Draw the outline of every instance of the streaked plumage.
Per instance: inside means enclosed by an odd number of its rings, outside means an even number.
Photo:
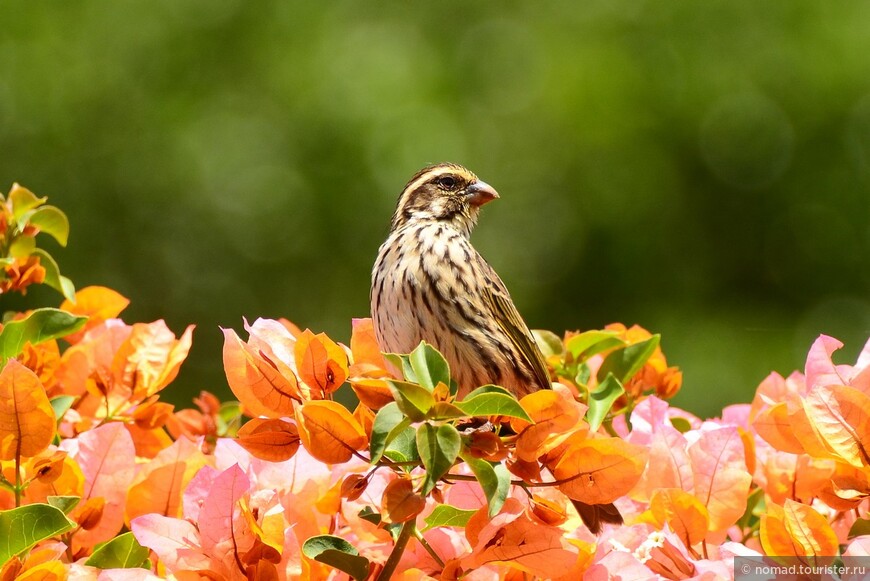
[[[492,268],[474,248],[469,239],[483,204],[499,197],[493,188],[459,165],[445,163],[424,168],[409,181],[399,198],[388,237],[380,248],[372,273],[371,308],[376,336],[382,352],[409,353],[423,340],[435,346],[448,360],[453,378],[458,382],[460,396],[481,385],[498,384],[510,390],[518,397],[551,386],[545,362],[530,331],[517,311],[504,284]],[[600,533],[602,522],[621,523],[622,518],[614,505],[588,505],[571,500],[592,533]]]
[[[380,248],[373,270],[371,305],[376,335],[381,348],[384,352],[409,353],[423,340],[432,344],[445,356],[462,395],[479,386],[491,383],[503,386],[519,397],[551,385],[544,360],[528,328],[517,311],[504,284],[492,268],[474,248],[469,239],[482,205],[498,197],[494,189],[463,167],[452,164],[440,164],[422,169],[407,184],[399,199],[388,238]]]

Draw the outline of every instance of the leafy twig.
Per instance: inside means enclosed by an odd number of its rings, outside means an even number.
[[[392,576],[400,560],[410,538],[415,534],[416,528],[416,523],[413,518],[404,523],[396,540],[394,548],[389,557],[382,570],[378,576],[376,581],[388,581]]]
[[[415,537],[438,565],[442,568],[444,567],[445,563],[426,540],[423,536],[421,532],[415,527],[414,532]]]

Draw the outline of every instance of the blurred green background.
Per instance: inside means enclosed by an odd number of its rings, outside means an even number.
[[[768,371],[802,368],[807,348],[822,331],[847,341],[842,360],[852,360],[870,333],[870,2],[801,0],[762,2],[585,1],[581,2],[331,2],[212,0],[6,1],[0,5],[0,181],[5,192],[15,180],[67,211],[73,225],[69,249],[46,245],[78,287],[97,284],[113,287],[133,301],[123,317],[129,322],[165,318],[177,334],[190,322],[198,324],[191,355],[166,398],[186,404],[200,388],[229,396],[222,370],[220,325],[241,330],[243,317],[284,317],[347,342],[352,317],[367,316],[370,269],[398,194],[408,178],[424,164],[445,160],[463,163],[498,189],[503,199],[486,207],[473,241],[503,277],[530,326],[555,330],[594,328],[616,320],[661,332],[668,361],[684,368],[685,382],[676,403],[707,417],[726,404],[747,401]],[[59,304],[58,294],[34,289],[23,304]],[[3,310],[20,306],[12,297],[2,297]]]

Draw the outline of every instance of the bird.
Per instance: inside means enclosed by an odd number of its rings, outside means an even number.
[[[544,358],[531,332],[518,312],[504,283],[495,271],[471,244],[470,237],[483,206],[500,197],[495,189],[464,167],[450,162],[424,167],[412,177],[399,197],[387,239],[380,247],[372,272],[371,311],[376,338],[382,351],[392,353],[409,353],[423,341],[430,343],[446,358],[460,397],[487,383],[502,386],[518,398],[538,390],[550,388],[550,379]]]
[[[446,358],[460,398],[476,387],[492,383],[503,387],[519,398],[539,390],[551,388],[551,379],[543,356],[530,330],[517,310],[504,283],[495,271],[471,244],[470,237],[484,205],[500,197],[496,190],[463,166],[452,163],[442,163],[422,168],[412,177],[400,194],[386,240],[380,247],[373,267],[370,300],[375,336],[382,353],[410,353],[422,340],[430,343]],[[603,523],[622,524],[622,516],[613,504],[591,505],[571,499],[572,504],[592,534],[600,533]]]

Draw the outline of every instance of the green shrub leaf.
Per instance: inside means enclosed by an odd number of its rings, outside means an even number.
[[[489,384],[477,388],[466,394],[463,401],[467,401],[474,397],[487,393],[497,393],[506,395],[512,397],[514,397],[510,391],[500,386]]]
[[[142,567],[149,558],[149,550],[141,546],[131,532],[127,532],[116,537],[105,543],[99,545],[84,564],[102,569],[127,568],[135,568]]]
[[[413,383],[419,383],[409,360],[409,355],[392,353],[384,353],[384,358],[397,368],[402,370],[403,378],[407,381]]]
[[[607,356],[599,369],[597,376],[600,382],[611,372],[623,385],[636,373],[640,370],[658,346],[660,341],[660,335],[653,335],[649,340],[626,346],[625,348],[614,351]]]
[[[597,431],[607,414],[618,397],[622,395],[625,391],[621,383],[610,373],[606,378],[594,391],[590,392],[588,402],[588,409],[586,415],[586,419],[592,432]]]
[[[434,528],[447,526],[458,527],[465,527],[470,519],[477,511],[473,509],[462,509],[449,505],[441,504],[436,506],[433,510],[424,520],[426,527],[422,530],[427,531]]]
[[[405,415],[413,421],[423,421],[434,404],[435,400],[432,391],[418,384],[394,380],[388,380],[389,386],[398,407]]]
[[[391,402],[380,409],[375,417],[373,422],[370,443],[370,460],[372,464],[376,464],[380,459],[387,447],[396,436],[403,430],[410,425],[410,420],[404,415],[395,402]]]
[[[379,513],[374,511],[371,506],[366,506],[358,512],[358,516],[364,520],[368,521],[377,526],[381,524],[382,520],[382,515]]]
[[[242,411],[241,404],[236,401],[229,401],[221,404],[218,412],[217,419],[218,434],[227,437],[235,437],[242,424]]]
[[[50,399],[50,403],[53,409],[56,419],[60,420],[60,419],[71,407],[75,401],[76,397],[68,395],[60,395]]]
[[[63,511],[65,514],[69,514],[80,502],[81,498],[77,496],[48,496],[47,499],[48,504]]]
[[[481,486],[488,503],[488,515],[491,519],[499,512],[507,497],[510,485],[510,474],[503,464],[499,463],[494,464],[482,459],[474,457],[469,454],[463,454],[462,459],[468,464]]]
[[[61,275],[57,263],[48,253],[41,249],[37,248],[31,254],[39,257],[41,266],[46,270],[44,284],[59,291],[67,299],[74,302],[75,298],[75,289],[73,284],[70,279]]]
[[[30,256],[36,248],[35,238],[32,236],[17,236],[9,246],[8,251],[10,257],[23,259]]]
[[[611,348],[620,346],[625,344],[616,331],[600,330],[590,330],[571,337],[566,343],[565,347],[572,355],[576,359],[582,355],[587,358],[595,354]]]
[[[455,405],[470,416],[507,416],[519,418],[529,422],[533,421],[521,406],[515,397],[507,394],[490,392],[476,395],[461,402],[457,402]]]
[[[53,308],[41,308],[33,311],[24,319],[12,321],[6,324],[0,332],[0,360],[4,361],[21,353],[26,343],[33,345],[70,334],[80,329],[87,322],[87,317],[73,315],[65,311]]]
[[[27,550],[40,541],[56,536],[74,527],[75,523],[68,519],[62,510],[47,504],[32,504],[0,512],[0,563],[6,563],[11,557]]]
[[[864,536],[870,534],[870,519],[866,519],[858,518],[853,524],[850,529],[848,533],[848,538],[851,539],[857,536]]]
[[[30,224],[38,227],[40,231],[50,235],[56,239],[60,245],[65,247],[68,241],[69,229],[69,222],[67,216],[58,208],[54,206],[42,206],[31,213],[27,221]]]
[[[447,420],[468,417],[468,414],[461,409],[458,405],[445,402],[436,402],[427,415],[427,419],[440,420]]]
[[[423,485],[422,494],[428,494],[442,476],[448,472],[458,457],[461,447],[461,436],[455,427],[450,424],[442,424],[436,428],[433,424],[426,422],[418,428],[416,436],[417,449],[426,470],[426,478]]]
[[[343,538],[332,535],[318,535],[310,538],[303,543],[302,552],[307,557],[335,568],[349,575],[354,579],[361,581],[369,575],[369,561],[360,555],[356,548]]]
[[[407,425],[400,431],[399,431],[389,444],[383,454],[385,456],[396,462],[419,462],[420,458],[418,453],[416,441],[416,431],[413,426]],[[413,466],[407,466],[407,471],[411,470]]]
[[[9,200],[12,206],[14,220],[21,222],[21,217],[31,210],[40,206],[46,202],[47,197],[39,198],[29,190],[16,184],[10,192],[9,196]]]
[[[544,356],[548,357],[552,355],[561,355],[563,352],[563,346],[561,338],[553,332],[546,330],[540,330],[536,329],[531,331],[536,343]]]
[[[421,342],[409,356],[409,361],[414,373],[417,383],[431,390],[435,388],[439,382],[449,386],[450,382],[449,366],[445,358],[431,345],[425,342]]]

